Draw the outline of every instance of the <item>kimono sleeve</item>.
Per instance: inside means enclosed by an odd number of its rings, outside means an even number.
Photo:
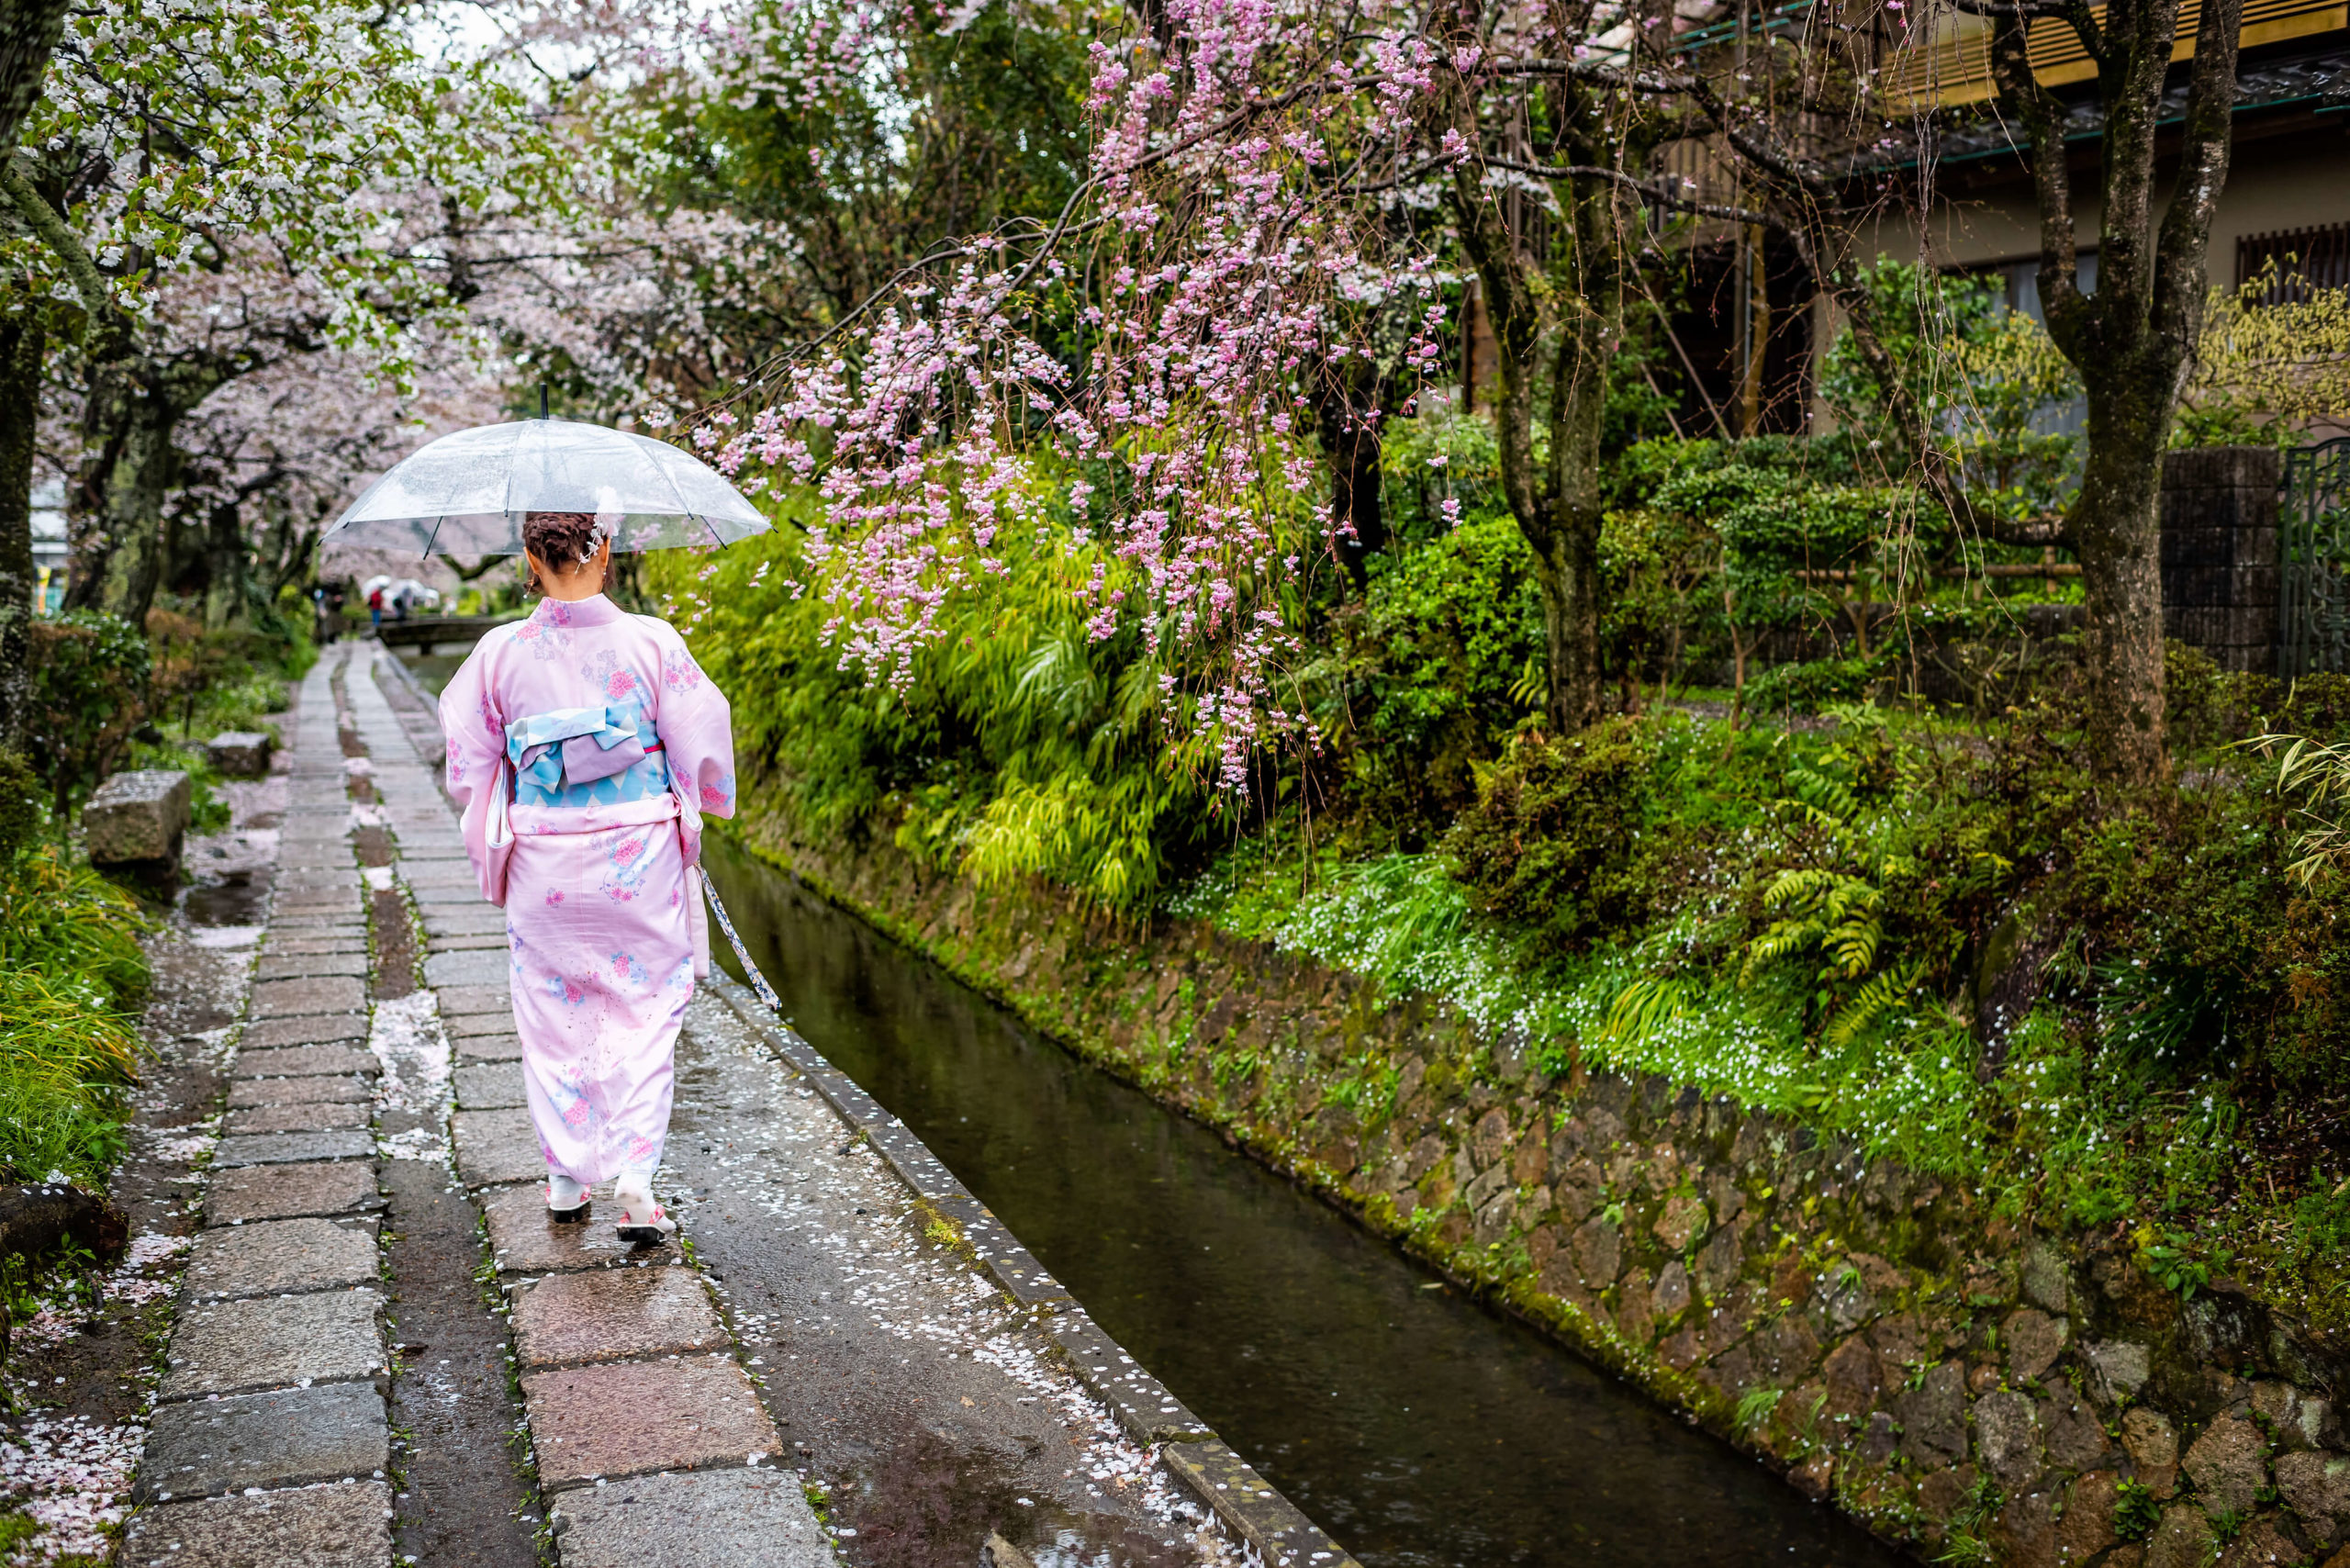
[[[655,634],[661,649],[661,690],[655,725],[666,752],[673,781],[704,814],[732,818],[736,811],[736,784],[729,701],[694,661],[675,629],[657,622]]]
[[[485,896],[502,902],[492,892],[490,830],[504,757],[504,717],[491,683],[494,670],[492,639],[484,639],[449,681],[440,700],[439,716],[445,742],[446,791],[461,810],[463,834],[468,856],[482,881]]]

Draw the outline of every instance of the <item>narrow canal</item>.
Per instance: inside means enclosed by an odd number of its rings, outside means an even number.
[[[713,834],[708,858],[730,913],[800,1033],[916,1132],[1143,1363],[1371,1568],[1465,1564],[1889,1564],[1898,1560],[1856,1528],[1516,1323],[1484,1309],[1191,1122],[1035,1035],[984,997]]]

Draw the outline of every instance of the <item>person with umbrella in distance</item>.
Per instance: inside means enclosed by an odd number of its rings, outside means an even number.
[[[547,1165],[546,1206],[559,1219],[585,1219],[590,1186],[611,1180],[622,1242],[659,1243],[677,1231],[654,1191],[671,1115],[674,1045],[697,979],[708,976],[709,943],[698,862],[703,814],[733,815],[736,792],[728,703],[665,621],[624,611],[605,594],[614,550],[744,537],[768,526],[745,499],[688,454],[642,437],[544,419],[443,437],[388,473],[332,529],[371,543],[389,534],[476,553],[523,553],[539,602],[531,617],[491,629],[447,684],[439,709],[447,745],[446,778],[485,896],[507,910],[512,1002],[528,1104]]]

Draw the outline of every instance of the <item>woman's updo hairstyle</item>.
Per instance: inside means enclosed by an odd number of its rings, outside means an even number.
[[[525,514],[521,541],[530,554],[553,566],[592,561],[602,533],[596,514],[578,511],[532,511]],[[528,591],[543,595],[547,591],[534,566],[530,568]]]

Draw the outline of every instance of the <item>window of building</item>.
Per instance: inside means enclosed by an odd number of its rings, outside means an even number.
[[[2350,221],[2242,237],[2237,241],[2236,286],[2241,288],[2266,278],[2258,303],[2270,305],[2306,302],[2317,288],[2337,289],[2350,287]]]

